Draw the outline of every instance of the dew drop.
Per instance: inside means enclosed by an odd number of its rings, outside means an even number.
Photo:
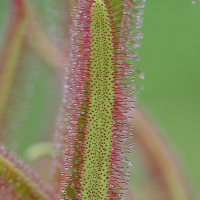
[[[132,132],[131,134],[130,132],[130,138],[134,137],[133,136]]]
[[[135,144],[136,143],[131,143],[133,144],[130,144],[131,149]]]
[[[65,192],[65,189],[63,188],[61,188],[61,192]]]
[[[133,46],[135,48],[142,46],[141,45],[141,43],[139,42],[135,42]]]
[[[139,76],[140,79],[144,79],[145,77],[144,78],[144,73],[141,73]]]

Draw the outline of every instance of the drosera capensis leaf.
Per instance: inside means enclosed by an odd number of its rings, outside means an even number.
[[[40,55],[41,55],[48,64],[48,66],[52,67],[55,71],[57,74],[57,72],[61,74],[64,72],[63,68],[59,66],[61,66],[66,65],[69,61],[70,56],[68,52],[64,51],[65,50],[59,47],[58,49],[58,44],[53,40],[52,40],[48,34],[44,29],[43,25],[39,20],[32,6],[27,2],[26,1],[25,7],[27,15],[26,14],[28,23],[25,34],[26,34],[27,41],[30,46]]]
[[[24,7],[23,0],[14,0],[12,1],[13,9],[12,21],[10,24],[10,28],[7,39],[7,43],[5,43],[5,47],[3,51],[3,54],[0,65],[0,124],[2,124],[2,120],[4,120],[5,114],[5,110],[7,106],[11,92],[12,87],[14,83],[15,76],[17,72],[17,68],[20,56],[20,53],[22,49],[23,40],[25,33],[26,23],[26,19],[25,15],[26,15]]]
[[[136,4],[130,1],[110,0],[83,0],[78,2],[78,6],[73,9],[78,11],[74,17],[74,28],[70,27],[71,33],[72,50],[71,53],[72,58],[69,66],[66,66],[66,72],[63,96],[63,103],[66,105],[62,107],[58,120],[59,127],[56,132],[58,134],[66,124],[69,132],[66,136],[66,140],[68,144],[66,147],[64,170],[60,174],[65,177],[62,182],[62,195],[61,199],[118,199],[125,198],[123,190],[127,191],[128,177],[125,172],[131,165],[129,160],[122,155],[126,152],[130,152],[128,147],[127,149],[128,129],[125,122],[129,119],[128,112],[129,109],[128,104],[132,99],[128,96],[124,81],[129,74],[129,69],[134,70],[133,66],[125,61],[130,50],[127,46],[131,41],[130,37],[132,33],[137,34],[136,30],[132,31],[127,19],[131,14],[131,10],[137,15],[137,11],[131,8]],[[137,58],[137,54],[129,58]],[[65,117],[59,117],[66,112]]]
[[[85,181],[81,189],[83,190],[82,195],[82,199],[103,199],[108,197],[109,181],[108,177],[110,169],[110,155],[112,140],[112,133],[111,128],[113,124],[113,113],[114,97],[113,99],[114,91],[113,89],[114,85],[113,81],[114,79],[113,72],[114,72],[112,64],[113,56],[113,49],[111,29],[106,7],[102,0],[98,0],[93,3],[91,10],[91,18],[92,22],[91,29],[92,34],[91,47],[92,56],[91,61],[91,69],[90,74],[91,78],[90,86],[91,88],[89,101],[88,112],[90,119],[87,123],[84,145],[85,150],[84,154],[85,160],[82,167],[82,172],[83,174],[82,181]]]
[[[140,105],[137,105],[136,110],[130,114],[133,116],[133,120],[129,124],[133,124],[130,126],[134,126],[134,130],[131,130],[131,134],[134,134],[134,136],[131,140],[131,142],[137,143],[139,148],[143,154],[142,155],[147,159],[149,163],[148,167],[151,173],[155,178],[168,199],[174,200],[178,199],[185,200],[194,199],[194,196],[192,194],[191,187],[188,182],[187,177],[185,176],[183,167],[181,167],[176,155],[166,139],[162,133],[151,121],[142,109]]]
[[[16,194],[22,198],[19,199],[26,200],[53,200],[57,198],[57,196],[53,188],[42,180],[39,176],[39,175],[24,164],[22,160],[18,158],[15,154],[6,148],[2,145],[0,145],[0,179],[5,182],[7,182],[7,187],[10,186],[14,192],[14,194]],[[12,196],[12,192],[10,195]]]

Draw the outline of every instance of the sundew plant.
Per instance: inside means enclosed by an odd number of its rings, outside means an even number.
[[[124,152],[129,151],[130,145],[127,144],[128,134],[127,120],[130,116],[127,114],[130,108],[129,104],[134,102],[134,97],[128,96],[124,82],[131,72],[137,70],[125,60],[129,58],[134,58],[139,59],[137,53],[132,53],[128,47],[132,35],[138,36],[137,30],[131,30],[131,21],[135,21],[137,27],[140,25],[140,16],[143,12],[134,10],[134,7],[144,7],[144,3],[125,1],[109,1],[98,0],[94,1],[79,1],[76,10],[74,21],[75,28],[71,28],[72,58],[69,66],[67,66],[67,76],[65,76],[65,87],[63,99],[65,105],[61,110],[65,117],[59,116],[59,122],[65,120],[64,124],[59,126],[58,135],[65,123],[68,126],[69,132],[67,139],[69,144],[66,148],[66,157],[64,165],[68,172],[62,171],[62,175],[66,177],[62,183],[64,187],[62,189],[63,195],[62,199],[72,198],[91,199],[117,199],[124,196],[122,191],[127,190],[129,180],[125,176],[126,170],[130,168],[131,162],[125,157],[123,157]],[[69,113],[69,118],[66,118],[65,113]]]
[[[26,0],[11,0],[12,15],[0,66],[0,126],[1,130],[0,161],[0,199],[9,200],[62,200],[66,199],[73,200],[117,200],[136,199],[133,191],[129,187],[130,168],[136,161],[130,159],[128,155],[135,142],[133,138],[133,124],[138,135],[135,140],[140,144],[147,157],[151,158],[152,162],[151,174],[159,175],[158,187],[165,195],[164,199],[188,200],[192,198],[181,172],[174,162],[167,145],[160,139],[159,134],[149,122],[137,107],[135,111],[135,102],[136,96],[143,87],[139,80],[144,79],[144,75],[138,68],[136,63],[140,58],[135,48],[141,46],[138,40],[144,36],[138,29],[142,26],[142,15],[145,2],[141,0],[68,0],[66,4],[65,41],[62,45],[53,41],[42,26],[32,6]],[[40,54],[40,55],[59,78],[62,90],[62,101],[59,107],[59,112],[55,122],[56,126],[53,142],[54,148],[50,163],[51,167],[47,168],[49,177],[45,179],[27,165],[7,147],[6,136],[10,130],[10,124],[13,124],[13,112],[26,114],[27,100],[27,92],[31,97],[29,78],[33,72],[22,67],[21,59],[25,53],[24,50],[27,46]],[[167,170],[159,165],[160,159],[166,162]],[[148,124],[150,144],[145,134],[146,128]],[[154,151],[154,146],[159,146],[159,153]],[[40,154],[45,149],[45,145],[39,149]],[[135,118],[137,123],[133,123],[133,116]],[[47,154],[51,154],[47,146]],[[30,77],[34,80],[34,74]],[[39,168],[45,168],[44,164]],[[21,94],[24,89],[25,95]]]

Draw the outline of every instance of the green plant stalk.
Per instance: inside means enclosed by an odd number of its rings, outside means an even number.
[[[91,79],[90,88],[91,86],[90,99],[90,104],[88,114],[90,119],[87,125],[85,140],[85,160],[82,169],[83,176],[82,181],[86,183],[82,187],[82,199],[94,199],[107,198],[109,181],[108,174],[110,170],[110,155],[112,140],[112,133],[111,129],[113,122],[113,115],[112,111],[114,102],[113,94],[114,94],[113,88],[114,86],[113,82],[114,80],[112,63],[113,53],[112,39],[110,23],[104,2],[101,0],[97,0],[93,4],[91,13],[92,17],[92,46]]]
[[[81,182],[83,182],[81,190],[83,191],[81,194],[81,198],[86,199],[95,199],[106,198],[108,197],[109,181],[108,174],[110,170],[110,157],[112,132],[111,129],[113,122],[113,112],[112,114],[114,100],[113,97],[114,92],[113,89],[114,84],[113,83],[114,78],[113,73],[113,66],[112,61],[114,48],[113,50],[112,37],[110,23],[104,2],[101,0],[96,0],[91,7],[92,24],[91,28],[92,32],[91,50],[92,54],[91,60],[91,64],[88,68],[90,71],[90,75],[88,75],[89,81],[86,82],[86,88],[85,88],[83,104],[80,111],[82,113],[78,120],[78,128],[79,132],[77,136],[81,139],[82,135],[82,124],[84,124],[86,120],[86,115],[91,119],[87,124],[86,134],[84,140],[84,150],[85,148],[84,157],[85,159],[81,169],[82,177]],[[74,165],[78,161],[78,157],[76,155],[73,160]],[[80,173],[79,169],[73,176],[73,178]],[[68,196],[75,196],[73,192]],[[77,146],[79,142],[75,142],[75,146]],[[75,150],[77,154],[79,150]]]

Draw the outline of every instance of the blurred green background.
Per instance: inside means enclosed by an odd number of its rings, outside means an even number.
[[[172,144],[177,154],[180,156],[183,166],[196,185],[198,192],[200,187],[200,147],[199,143],[200,135],[200,74],[200,28],[199,24],[200,18],[200,2],[193,4],[188,0],[161,1],[149,0],[146,4],[144,15],[144,23],[141,30],[144,34],[141,47],[139,50],[141,58],[140,65],[145,74],[145,78],[144,82],[145,88],[139,96],[139,100],[143,103],[149,112],[156,121],[158,125],[162,127],[166,136]]]
[[[166,137],[171,143],[191,181],[195,185],[197,192],[200,185],[200,137],[199,133],[200,127],[200,66],[200,2],[193,4],[188,0],[161,1],[155,0],[147,0],[144,11],[144,22],[140,31],[145,35],[142,41],[142,45],[138,50],[141,58],[138,62],[142,71],[145,75],[145,79],[143,80],[144,90],[139,93],[138,100],[146,109],[155,122],[163,131]],[[46,141],[45,135],[54,131],[54,122],[57,108],[54,104],[58,106],[59,96],[59,92],[57,92],[57,84],[54,73],[46,67],[44,61],[38,56],[33,57],[34,52],[29,51],[26,55],[23,61],[23,65],[37,65],[37,73],[33,82],[34,90],[31,100],[31,105],[28,111],[28,118],[22,122],[21,128],[17,130],[19,137],[19,144],[17,150],[20,155],[24,158],[24,152],[29,145],[42,140]],[[42,0],[34,2],[40,18],[47,26],[48,31],[55,37],[62,35],[56,24],[60,16],[58,11],[61,7],[60,4],[52,0]],[[1,45],[5,34],[10,12],[9,1],[3,0],[0,3],[0,19]]]

